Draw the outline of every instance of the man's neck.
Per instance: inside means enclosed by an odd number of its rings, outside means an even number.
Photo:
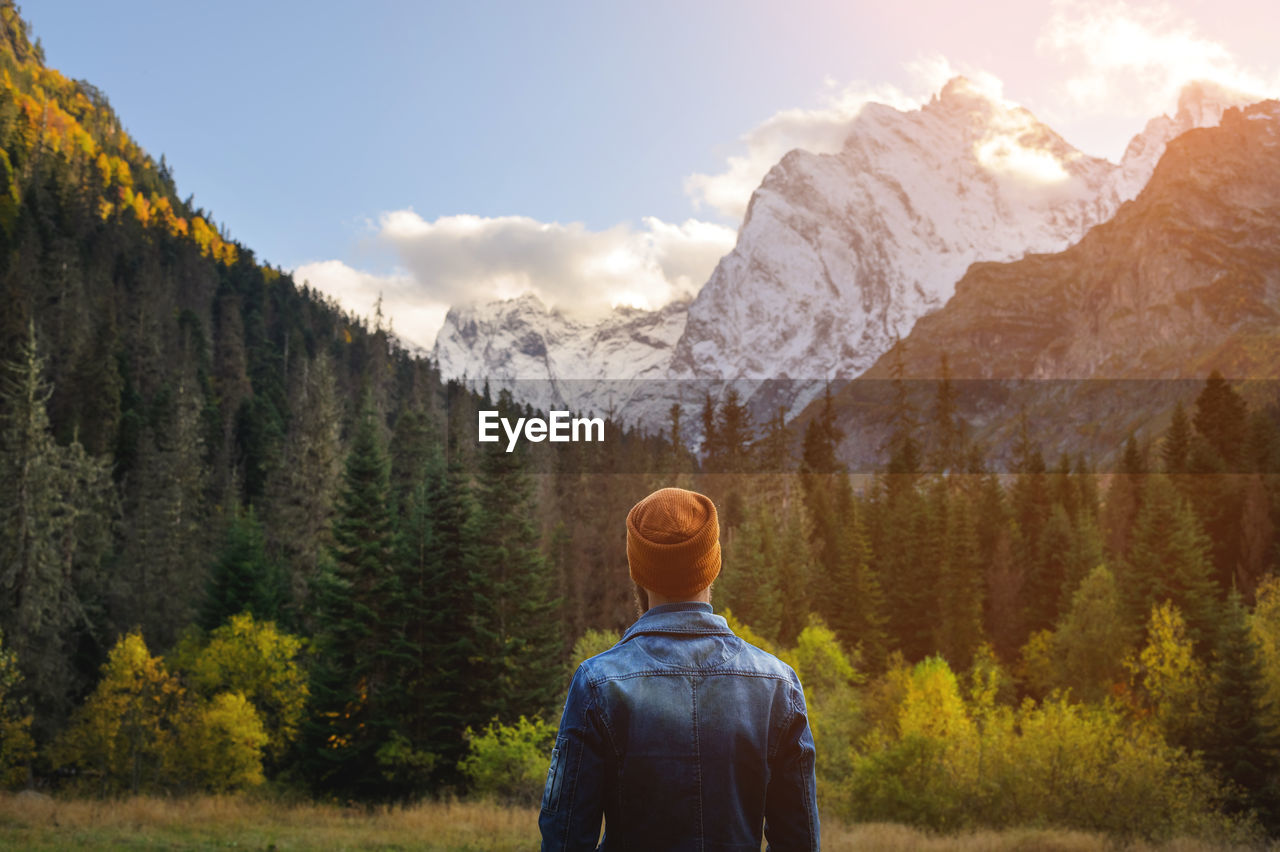
[[[649,608],[660,606],[666,604],[686,602],[692,602],[711,603],[711,591],[709,587],[691,596],[677,597],[673,598],[667,597],[653,590],[646,590],[648,594],[648,602]]]

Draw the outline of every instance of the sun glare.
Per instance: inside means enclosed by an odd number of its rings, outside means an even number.
[[[1047,150],[1025,147],[1014,134],[997,134],[976,145],[975,154],[980,163],[989,170],[1002,173],[1031,183],[1044,184],[1059,183],[1068,179],[1069,175],[1062,163],[1054,154]]]

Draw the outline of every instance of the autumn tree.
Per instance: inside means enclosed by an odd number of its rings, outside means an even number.
[[[301,638],[280,631],[273,622],[257,620],[246,612],[231,617],[204,638],[193,635],[184,638],[172,656],[171,664],[195,693],[211,700],[222,694],[238,694],[248,701],[259,718],[265,738],[258,746],[275,761],[279,761],[296,738],[303,720],[308,694],[307,680],[300,664],[303,645]]]
[[[1126,662],[1140,700],[1153,717],[1170,743],[1186,747],[1196,747],[1200,742],[1210,707],[1209,672],[1195,651],[1194,644],[1181,613],[1172,602],[1167,600],[1152,609],[1146,632],[1146,641],[1136,657]]]
[[[70,726],[54,744],[52,753],[55,766],[77,766],[82,779],[101,795],[154,789],[162,783],[167,748],[170,744],[174,720],[178,717],[183,699],[183,690],[177,678],[167,671],[161,659],[150,654],[140,633],[133,632],[121,637],[109,653],[96,688],[74,714]]]

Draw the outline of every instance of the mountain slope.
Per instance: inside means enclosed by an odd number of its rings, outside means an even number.
[[[883,444],[883,418],[854,416],[899,367],[907,378],[936,377],[944,354],[956,379],[973,381],[961,386],[973,419],[1003,428],[980,436],[994,446],[1010,444],[1013,412],[1026,407],[1056,449],[1089,451],[1095,458],[1114,450],[1116,435],[1145,426],[1188,387],[1181,380],[1201,379],[1216,368],[1231,379],[1280,379],[1280,102],[1271,101],[1226,111],[1219,127],[1193,130],[1172,141],[1142,194],[1063,253],[1030,256],[1012,263],[978,263],[957,283],[955,295],[945,307],[920,319],[897,351],[885,355],[838,396],[850,428],[844,455],[859,466],[872,463],[867,451]],[[999,380],[1035,380],[1001,390],[1003,418],[980,411]],[[923,386],[919,406],[928,407]],[[1110,443],[1092,444],[1091,435]]]

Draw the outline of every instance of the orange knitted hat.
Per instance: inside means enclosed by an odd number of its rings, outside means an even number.
[[[721,571],[721,558],[717,512],[711,500],[702,494],[677,488],[662,488],[636,504],[627,515],[627,552],[630,574],[635,582],[668,598],[678,599],[693,595],[708,587]]]

